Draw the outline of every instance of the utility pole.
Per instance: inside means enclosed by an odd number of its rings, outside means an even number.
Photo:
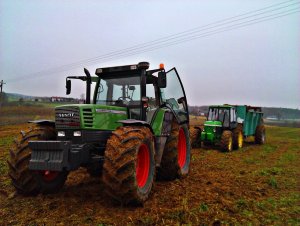
[[[3,89],[3,85],[7,83],[2,82],[4,81],[2,80],[1,79],[0,86],[0,92],[2,95]]]
[[[2,107],[2,103],[4,98],[3,91],[3,85],[7,83],[2,82],[4,81],[2,80],[1,79],[0,86],[0,107]]]

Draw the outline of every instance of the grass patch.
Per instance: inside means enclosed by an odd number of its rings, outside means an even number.
[[[273,145],[269,144],[266,144],[262,146],[263,152],[268,153],[269,153],[273,152],[277,150],[278,146]]]
[[[209,208],[207,204],[206,203],[202,203],[198,206],[200,207],[198,208],[200,212],[205,212],[209,210]]]
[[[284,163],[288,163],[292,161],[295,161],[297,157],[296,156],[294,153],[290,153],[286,152],[288,153],[284,153],[280,159],[281,162]]]
[[[275,177],[272,176],[268,181],[268,185],[272,187],[273,188],[277,189],[278,187],[278,183]]]
[[[0,174],[2,175],[7,174],[8,170],[8,166],[6,162],[6,160],[1,160],[0,163]]]
[[[263,169],[259,171],[259,175],[264,176],[274,175],[278,175],[282,173],[283,172],[282,168],[277,167],[273,167],[268,169]]]
[[[236,201],[236,207],[239,209],[245,209],[247,206],[247,201],[243,199],[240,199]]]

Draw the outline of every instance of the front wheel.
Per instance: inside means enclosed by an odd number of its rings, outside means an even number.
[[[224,151],[228,152],[232,151],[232,147],[233,139],[232,132],[228,130],[224,130],[226,131],[223,131],[221,138],[221,149]]]
[[[108,195],[117,200],[123,204],[136,203],[143,203],[148,197],[151,191],[153,185],[155,170],[154,150],[153,135],[148,127],[126,126],[117,129],[108,140],[105,152],[105,158],[103,168],[103,181],[105,186],[105,190]]]
[[[30,130],[25,132],[23,130],[20,134],[19,138],[15,140],[15,142],[10,152],[10,157],[8,161],[9,169],[9,175],[12,181],[13,185],[19,193],[26,195],[34,195],[40,192],[47,193],[53,193],[58,191],[63,185],[67,177],[68,172],[42,171],[34,171],[29,169],[29,163],[31,156],[32,151],[29,147],[29,141],[44,140],[55,140],[56,136],[55,130],[52,126],[34,125]]]
[[[161,162],[161,165],[158,171],[158,178],[164,180],[173,180],[177,178],[183,177],[187,175],[189,171],[190,160],[191,156],[191,148],[189,136],[189,131],[187,125],[183,125],[179,126],[177,122],[173,120],[172,124],[172,128],[171,133],[167,140]]]
[[[243,129],[241,125],[237,125],[239,126],[233,130],[233,149],[238,149],[243,147],[244,140],[243,133]]]

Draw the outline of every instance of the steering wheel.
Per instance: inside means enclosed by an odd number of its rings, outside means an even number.
[[[118,100],[123,101],[128,101],[126,100],[133,101],[131,100],[133,99],[128,96],[124,97],[119,97]]]

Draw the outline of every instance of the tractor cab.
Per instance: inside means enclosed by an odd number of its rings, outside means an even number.
[[[208,124],[213,125],[221,126],[225,128],[234,128],[236,125],[237,121],[236,110],[234,106],[224,105],[220,106],[210,106],[209,109],[208,113],[207,122]]]
[[[213,143],[218,140],[219,140],[224,130],[231,130],[237,127],[238,123],[237,122],[237,117],[236,110],[235,106],[227,105],[216,105],[214,106],[210,106],[209,109],[207,117],[207,121],[205,121],[204,125],[204,129],[201,134],[201,140],[207,143]]]

